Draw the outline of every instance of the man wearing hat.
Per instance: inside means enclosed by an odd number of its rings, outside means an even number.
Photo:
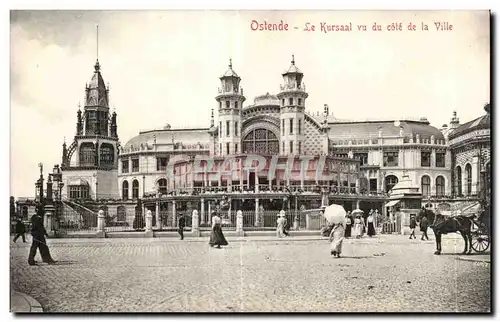
[[[183,240],[184,238],[183,232],[185,227],[185,219],[182,213],[179,215],[178,224],[178,232],[180,236],[180,239]]]

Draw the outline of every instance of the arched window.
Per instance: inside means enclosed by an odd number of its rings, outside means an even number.
[[[102,143],[100,147],[100,165],[103,166],[113,166],[114,162],[114,149],[112,145],[108,143]]]
[[[134,199],[138,199],[139,197],[139,184],[138,180],[134,180],[132,183],[132,198]]]
[[[398,183],[398,179],[397,177],[393,175],[390,175],[385,178],[385,191],[388,192]]]
[[[163,195],[163,194],[167,194],[167,180],[163,178],[159,180],[158,181],[158,192]]]
[[[125,206],[118,206],[117,209],[117,221],[126,221],[126,211]]]
[[[472,193],[472,168],[470,164],[467,164],[465,168],[466,180],[466,193],[467,195],[471,195]]]
[[[105,217],[108,217],[109,211],[107,206],[103,205],[104,206],[100,206],[99,209],[99,210],[103,210]]]
[[[455,170],[455,192],[457,196],[463,195],[462,194],[462,170],[460,166],[457,166]]]
[[[245,153],[270,154],[274,155],[279,153],[279,141],[275,134],[271,131],[266,129],[256,129],[248,133],[243,140],[243,152]]]
[[[128,181],[124,181],[122,184],[122,198],[123,200],[127,200],[129,195],[129,185]]]
[[[421,192],[423,196],[427,196],[430,195],[431,190],[430,187],[431,180],[429,176],[425,175],[421,177]]]
[[[96,161],[96,148],[94,144],[89,142],[87,142],[81,144],[79,154],[79,158],[80,166],[94,166]]]
[[[444,196],[445,194],[445,180],[443,176],[438,176],[436,179],[436,195],[439,196]]]

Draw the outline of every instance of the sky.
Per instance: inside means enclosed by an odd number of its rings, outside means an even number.
[[[247,98],[245,105],[252,104],[255,96],[267,93],[276,94],[282,81],[282,73],[289,67],[292,54],[302,72],[309,97],[306,102],[306,109],[314,113],[323,111],[323,105],[328,104],[336,118],[347,119],[425,117],[436,127],[449,122],[455,109],[462,123],[469,121],[484,114],[483,106],[490,101],[490,42],[489,13],[485,11],[403,12],[383,11],[97,11],[12,11],[10,30],[10,123],[11,195],[18,197],[34,197],[34,181],[39,175],[38,163],[43,162],[45,173],[61,160],[63,139],[70,145],[75,133],[78,104],[83,104],[85,83],[90,81],[97,56],[96,24],[100,26],[98,56],[103,77],[110,87],[110,106],[118,113],[118,133],[122,145],[142,130],[164,127],[168,122],[173,128],[188,127],[209,127],[211,108],[217,109],[215,98],[220,82],[219,78],[226,70],[231,57],[234,69],[242,79],[241,85]],[[251,20],[289,23],[288,32],[251,31]],[[416,31],[372,32],[371,27],[375,22],[383,27],[394,22],[402,24],[405,30],[410,22],[416,25]],[[320,32],[321,21],[331,25],[353,23],[353,32]],[[433,22],[452,23],[453,31],[437,31]],[[303,31],[307,22],[316,26],[316,31]],[[357,24],[367,26],[367,32],[357,31]],[[421,22],[429,25],[429,31],[421,31]]]

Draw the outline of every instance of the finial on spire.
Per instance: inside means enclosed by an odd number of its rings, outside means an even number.
[[[80,112],[81,108],[81,105],[79,100],[78,105],[78,109]]]
[[[96,29],[96,35],[97,33],[96,40],[96,58],[98,62],[99,54],[99,27],[97,24]]]
[[[64,135],[63,140],[63,144],[66,145],[66,139]]]
[[[292,60],[291,62],[294,66],[295,64],[294,53],[293,55],[292,53]]]
[[[230,57],[229,62],[229,68],[232,68],[232,60]]]

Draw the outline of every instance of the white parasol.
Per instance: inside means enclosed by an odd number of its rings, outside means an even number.
[[[354,210],[350,213],[355,216],[360,215],[361,215],[361,216],[365,213],[360,209],[359,208]]]
[[[340,205],[332,204],[332,205],[325,207],[323,215],[327,221],[331,224],[344,224],[345,226],[346,220],[346,213],[345,209],[341,206]]]

